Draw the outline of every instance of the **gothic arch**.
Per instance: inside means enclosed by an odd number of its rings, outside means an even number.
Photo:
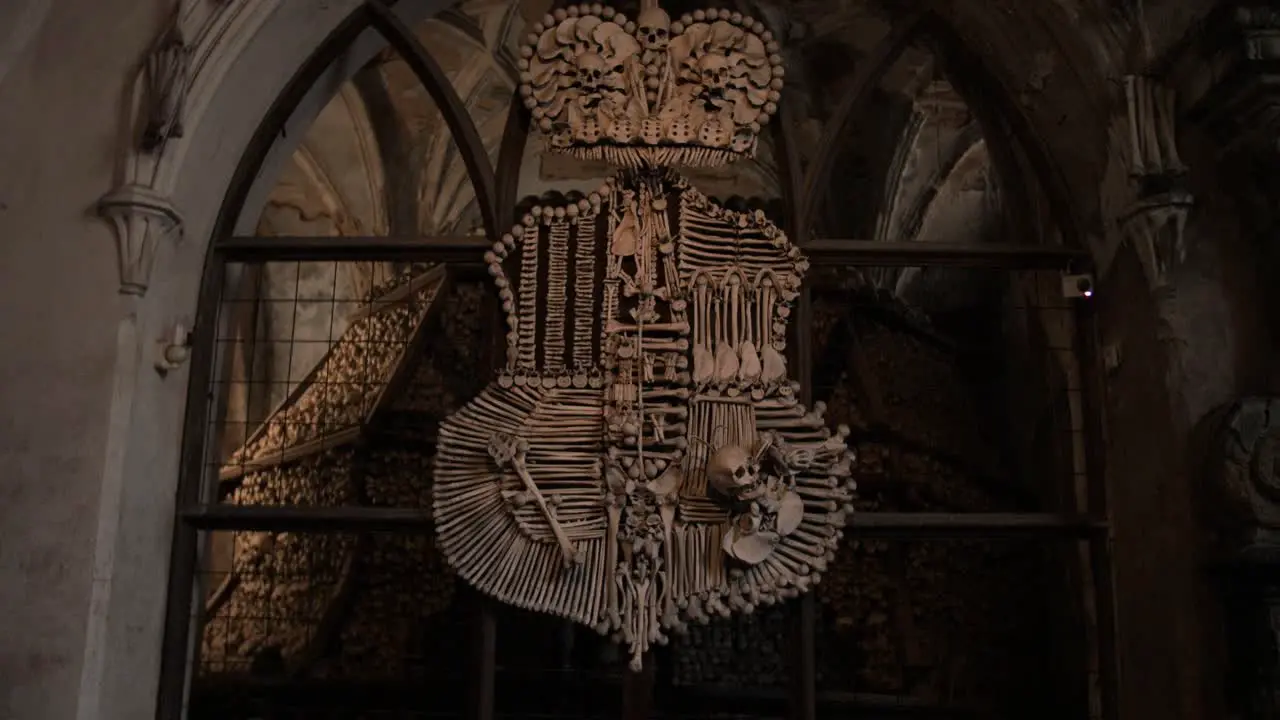
[[[251,226],[257,215],[240,211],[264,204],[272,182],[253,183],[254,178],[273,177],[303,139],[305,129],[346,81],[386,45],[357,0],[318,4],[265,0],[234,0],[226,4],[194,4],[183,21],[192,45],[192,77],[187,96],[183,138],[173,138],[151,154],[130,144],[120,157],[119,186],[103,199],[116,222],[126,306],[117,329],[117,352],[103,483],[99,502],[94,562],[95,575],[112,581],[94,582],[79,693],[80,717],[146,717],[155,712],[163,634],[186,633],[181,612],[162,627],[159,603],[170,572],[194,546],[179,543],[169,551],[176,503],[172,479],[182,474],[183,415],[202,412],[188,400],[187,384],[202,381],[181,371],[159,376],[152,364],[155,339],[169,332],[175,317],[196,318],[196,328],[213,331],[209,318],[197,318],[198,295],[217,293],[217,267],[205,261],[215,239],[232,235],[242,218]],[[400,23],[418,23],[450,6],[449,0],[400,0],[393,10]],[[140,74],[126,99],[128,107],[139,107],[143,86]],[[210,358],[192,357],[196,376],[212,369]],[[134,118],[130,117],[122,137],[131,137]],[[493,193],[482,204],[491,216]]]
[[[1022,109],[1009,82],[1007,57],[987,33],[1016,34],[1008,27],[995,28],[985,18],[982,25],[973,22],[973,16],[999,15],[986,6],[971,8],[963,2],[925,11],[912,11],[898,16],[889,32],[862,63],[840,93],[841,100],[828,121],[818,148],[832,148],[867,111],[875,88],[912,41],[927,40],[947,68],[948,76],[971,107],[990,144],[993,163],[1003,177],[1025,181],[1008,183],[1023,195],[1009,198],[1023,212],[1033,204],[1023,185],[1040,189],[1066,246],[1088,247],[1085,209],[1096,205],[1097,183],[1089,180],[1100,175],[1100,169],[1073,183],[1062,155],[1081,156],[1080,148],[1061,139],[1061,125],[1045,126]],[[829,183],[835,163],[835,153],[818,152],[800,184],[801,207],[795,229],[801,239],[810,233],[820,211],[821,189]],[[1075,38],[1056,38],[1043,46],[1055,48],[1054,61],[1066,62],[1073,70],[1072,78],[1078,82],[1063,90],[1064,101],[1085,94],[1086,77],[1076,67],[1082,52],[1069,52],[1064,47],[1075,47]],[[1104,134],[1082,154],[1094,158],[1107,151]],[[1085,120],[1105,124],[1107,118],[1097,103],[1089,103],[1084,109],[1096,113]],[[1014,220],[1026,231],[1032,228],[1029,217]],[[1038,37],[1043,34],[1038,29],[1031,32]]]
[[[199,292],[216,293],[216,267],[206,261],[211,243],[232,234],[264,200],[279,165],[293,153],[311,122],[338,88],[386,44],[357,0],[337,0],[323,4],[262,0],[235,0],[221,5],[203,4],[188,17],[195,46],[184,137],[171,140],[154,155],[130,150],[122,160],[123,201],[158,214],[138,228],[121,233],[126,269],[145,292],[130,308],[119,329],[120,350],[107,455],[115,460],[102,492],[118,496],[102,503],[97,564],[112,564],[117,553],[144,544],[150,548],[130,575],[138,588],[154,590],[163,586],[170,557],[164,539],[171,531],[174,506],[172,479],[179,472],[180,416],[199,412],[198,403],[188,404],[181,374],[159,379],[150,365],[147,351],[176,313],[195,317]],[[104,703],[137,704],[150,693],[137,691],[137,670],[159,665],[159,623],[149,615],[138,624],[131,613],[123,582],[96,589],[92,616],[82,686],[83,714],[138,716],[128,712],[99,711]],[[489,232],[502,225],[499,215],[509,209],[515,188],[498,187],[486,158],[467,163]],[[1059,180],[1046,192],[1057,201],[1068,243],[1081,240],[1076,203],[1082,203],[1069,190],[1088,186]],[[450,0],[399,0],[393,12],[400,24],[411,24],[447,9]],[[1003,92],[1007,121],[1017,123],[1028,154],[1040,143],[1031,123],[1015,111],[1008,92]],[[125,644],[148,646],[141,663],[108,663]],[[1060,154],[1045,150],[1038,176],[1049,183]],[[397,47],[421,75],[433,72],[410,48]],[[512,112],[508,138],[524,137],[520,113]],[[815,169],[802,186],[793,176],[791,188],[816,186],[825,172]],[[198,373],[210,369],[209,358],[193,357],[188,366]],[[168,224],[179,224],[185,240],[175,243],[165,230]],[[459,143],[473,144],[462,127],[453,131]],[[967,47],[986,47],[958,29]],[[397,23],[385,13],[378,16],[384,29]],[[183,632],[179,615],[167,632]],[[212,333],[211,323],[204,318],[196,327]],[[795,163],[788,157],[778,164],[792,171]],[[516,156],[524,143],[509,144]],[[799,228],[807,228],[807,219],[795,219]],[[873,86],[873,73],[862,83]],[[153,268],[148,253],[156,251]]]
[[[1009,3],[1007,7],[985,2],[958,2],[941,5],[936,12],[945,34],[953,40],[963,62],[974,69],[972,81],[990,99],[992,107],[1007,122],[1043,192],[1066,243],[1088,248],[1090,236],[1102,233],[1103,218],[1099,217],[1099,189],[1110,149],[1108,132],[1112,111],[1112,87],[1105,74],[1131,71],[1116,40],[1089,46],[1079,29],[1080,24],[1055,3]],[[1002,151],[993,145],[993,162]]]

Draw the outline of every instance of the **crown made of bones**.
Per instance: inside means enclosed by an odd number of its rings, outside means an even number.
[[[520,54],[521,94],[549,148],[591,160],[602,160],[624,167],[686,166],[707,168],[754,155],[760,130],[776,112],[784,75],[779,46],[763,23],[731,10],[699,10],[674,20],[652,0],[641,0],[640,12],[634,20],[598,3],[573,5],[556,10],[534,25]]]

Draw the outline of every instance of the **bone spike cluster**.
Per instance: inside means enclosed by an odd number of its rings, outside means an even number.
[[[442,552],[463,578],[505,602],[589,624],[627,646],[632,667],[638,669],[646,650],[687,625],[777,602],[811,588],[834,555],[855,489],[845,427],[832,434],[822,421],[823,407],[802,408],[783,359],[787,322],[808,261],[762,213],[736,213],[714,204],[665,165],[714,165],[753,151],[760,127],[775,111],[783,74],[777,46],[761,24],[730,11],[698,11],[673,23],[663,11],[646,2],[637,24],[609,9],[584,4],[557,10],[534,28],[522,60],[524,98],[553,146],[620,164],[624,170],[580,202],[536,206],[485,255],[508,319],[508,358],[493,384],[442,425],[436,461],[434,507]]]
[[[263,652],[276,652],[290,670],[300,670],[329,639],[316,635],[320,619],[344,606],[344,595],[357,594],[352,621],[342,629],[344,655],[359,656],[366,668],[388,667],[404,642],[383,620],[388,617],[421,617],[445,608],[452,598],[453,581],[428,538],[409,536],[378,538],[363,553],[353,536],[319,534],[238,532],[226,534],[232,546],[230,570],[207,603],[201,658],[205,671],[244,672]],[[255,434],[233,455],[230,465],[270,458],[296,445],[363,422],[391,372],[404,359],[402,353],[439,293],[440,281],[421,276],[428,266],[411,267],[371,290],[371,297],[381,298],[401,288],[419,288],[396,300],[379,300],[363,310],[326,354],[308,385],[273,413]],[[426,459],[414,449],[388,449],[373,459],[358,460],[353,446],[330,448],[294,461],[243,473],[226,502],[242,506],[332,507],[359,503],[362,495],[373,504],[398,507],[423,507],[429,480],[420,472]],[[367,587],[355,592],[357,558]],[[363,479],[363,493],[357,490],[357,476]],[[400,607],[413,607],[413,613],[401,612]]]
[[[654,3],[644,4],[636,21],[600,4],[583,4],[557,9],[535,24],[520,52],[521,94],[550,148],[623,167],[718,166],[754,154],[761,128],[775,115],[785,73],[778,43],[763,23],[732,10],[699,10],[674,20]]]

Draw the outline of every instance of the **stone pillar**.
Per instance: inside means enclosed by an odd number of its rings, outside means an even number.
[[[1217,456],[1208,475],[1208,504],[1216,537],[1214,572],[1224,605],[1229,657],[1226,683],[1232,715],[1243,720],[1269,720],[1280,715],[1280,398],[1246,398],[1229,407],[1217,435]]]

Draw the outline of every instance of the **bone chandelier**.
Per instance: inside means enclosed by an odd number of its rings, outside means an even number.
[[[505,602],[586,623],[628,645],[632,667],[639,670],[644,652],[686,625],[796,596],[816,583],[839,542],[855,487],[845,427],[833,434],[823,423],[821,403],[810,413],[797,400],[798,385],[788,380],[784,356],[787,321],[808,261],[762,213],[737,213],[716,205],[669,168],[676,165],[709,167],[754,154],[760,129],[774,112],[784,76],[777,45],[761,23],[726,10],[699,11],[674,22],[656,5],[644,5],[636,21],[596,4],[562,8],[535,25],[522,52],[522,95],[551,149],[623,166],[618,175],[577,203],[535,207],[485,255],[508,319],[507,360],[494,383],[442,424],[435,468],[434,512],[441,551],[464,579]]]

